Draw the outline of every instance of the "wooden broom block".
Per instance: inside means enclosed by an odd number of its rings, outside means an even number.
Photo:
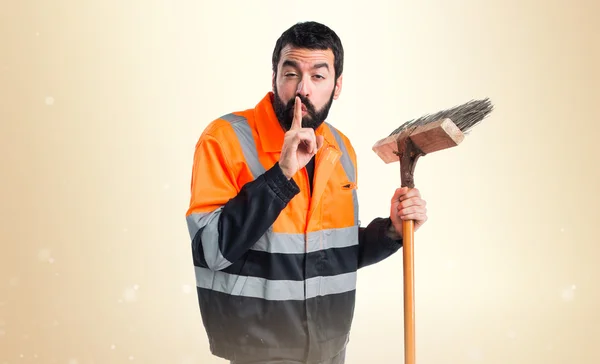
[[[382,139],[375,143],[372,149],[387,164],[399,161],[399,156],[394,153],[398,151],[398,140],[409,137],[416,146],[425,154],[427,154],[459,145],[464,140],[464,134],[450,119],[446,118],[435,122],[431,122],[417,127],[413,130],[409,127],[400,133]]]

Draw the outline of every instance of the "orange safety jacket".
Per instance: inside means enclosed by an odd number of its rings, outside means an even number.
[[[402,246],[402,242],[389,235],[391,223],[389,218],[377,218],[365,227],[360,226],[357,193],[357,171],[355,151],[347,137],[326,121],[314,132],[324,137],[324,143],[314,159],[314,175],[311,182],[307,168],[301,169],[290,181],[284,176],[278,163],[285,134],[273,111],[272,101],[273,93],[269,92],[254,108],[225,115],[211,122],[203,132],[196,145],[192,172],[190,205],[186,215],[191,241],[200,311],[212,354],[227,359],[237,361],[285,359],[306,362],[319,362],[329,359],[344,349],[348,341],[355,305],[356,274],[358,269],[382,260],[394,253]]]

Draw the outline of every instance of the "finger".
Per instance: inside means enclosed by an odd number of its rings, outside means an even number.
[[[296,129],[301,129],[302,127],[302,103],[299,97],[297,96],[295,97],[294,112],[294,116],[292,122],[291,129],[295,130]]]
[[[404,200],[402,200],[398,205],[398,209],[407,208],[407,207],[416,206],[426,206],[426,201],[418,197],[414,197]]]
[[[315,148],[316,150],[316,143],[313,142],[309,140],[303,140],[302,144],[303,144],[305,152],[312,155],[312,154],[316,153]]]
[[[425,207],[419,206],[413,206],[415,207],[411,207],[400,209],[398,210],[398,214],[399,216],[403,216],[417,213],[418,214],[426,214],[427,210]]]
[[[306,151],[311,154],[315,152],[316,152],[317,143],[316,140],[314,132],[312,129],[301,129],[297,131],[297,135],[301,143],[306,147]]]
[[[394,203],[398,201],[400,201],[402,195],[404,195],[408,190],[408,188],[406,187],[403,187],[396,189],[394,194],[391,200]]]
[[[406,191],[406,193],[405,193],[400,196],[400,200],[402,201],[408,199],[416,197],[419,198],[421,197],[420,192],[417,188],[411,188]]]
[[[286,159],[288,155],[295,155],[297,151],[299,143],[301,142],[301,140],[298,135],[292,133],[288,133],[285,137],[284,144],[284,148],[282,148],[282,154],[281,158],[282,158]],[[284,157],[284,155],[286,156],[285,158]]]
[[[403,220],[411,220],[416,221],[420,223],[427,221],[427,216],[424,214],[417,213],[413,213],[413,214],[404,215],[400,216],[400,219]]]

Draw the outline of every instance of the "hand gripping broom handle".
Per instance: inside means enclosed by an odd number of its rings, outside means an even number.
[[[415,315],[414,292],[414,220],[403,220],[402,225],[403,249],[404,307],[404,338],[405,364],[415,364]],[[398,141],[398,154],[400,158],[401,176],[401,187],[414,188],[414,171],[416,164],[418,158],[425,154],[412,142],[411,138],[407,138]]]

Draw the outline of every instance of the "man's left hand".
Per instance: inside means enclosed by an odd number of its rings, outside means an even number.
[[[427,220],[427,216],[426,201],[421,198],[420,191],[416,188],[410,189],[406,187],[396,189],[391,201],[390,218],[394,228],[399,236],[402,236],[402,221],[407,220],[414,220],[414,231],[417,231]]]

